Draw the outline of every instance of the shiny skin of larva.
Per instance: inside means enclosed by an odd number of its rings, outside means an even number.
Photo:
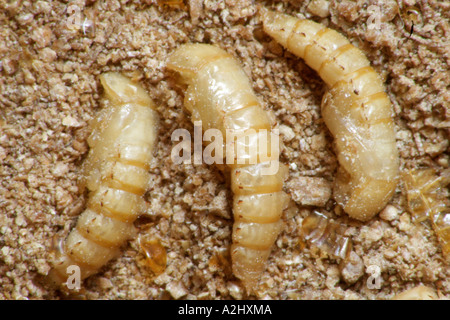
[[[241,67],[231,55],[221,49],[214,46],[203,44],[185,44],[172,53],[167,62],[167,68],[177,72],[188,85],[185,93],[184,106],[191,114],[192,122],[201,120],[204,131],[212,128],[221,130],[225,138],[227,129],[241,132],[247,129],[271,129],[271,124],[267,115],[260,106],[247,76]]]
[[[95,190],[91,191],[87,204],[87,207],[97,212],[103,211],[105,215],[109,215],[120,221],[131,223],[134,221],[145,208],[145,203],[142,197],[139,195],[118,189],[111,188],[105,185],[101,185]]]
[[[303,59],[312,68],[317,71],[319,75],[329,87],[333,86],[335,82],[342,80],[345,76],[366,66],[370,66],[370,62],[360,50],[352,45],[344,36],[337,32],[311,20],[301,19],[288,15],[263,9],[261,9],[261,15],[265,32],[267,33],[283,46],[297,56]]]
[[[398,154],[396,146],[394,126],[390,113],[390,107],[387,96],[383,93],[379,92],[366,97],[361,94],[357,96],[351,89],[352,85],[348,82],[339,82],[324,95],[322,106],[322,116],[327,126],[334,137],[338,160],[340,164],[334,189],[334,196],[336,200],[351,217],[364,221],[368,220],[381,211],[393,195],[397,184],[398,168]]]
[[[266,129],[255,130],[251,129],[244,130],[240,133],[238,130],[234,129],[232,134],[227,135],[225,145],[226,147],[224,153],[227,158],[227,163],[232,163],[233,168],[234,167],[248,166],[250,164],[264,164],[261,168],[267,172],[272,168],[276,171],[276,167],[280,167],[278,160],[279,156],[279,147],[276,141],[279,137]],[[260,153],[259,150],[266,150]],[[269,174],[263,175],[268,176]]]
[[[91,124],[92,133],[88,140],[90,151],[83,164],[82,186],[88,187],[89,195],[86,209],[79,217],[76,225],[64,242],[49,276],[54,282],[63,283],[67,278],[67,267],[71,265],[79,265],[82,279],[94,274],[109,261],[120,253],[120,246],[135,235],[134,221],[144,209],[143,195],[149,182],[148,163],[151,159],[156,135],[157,119],[153,102],[141,86],[118,73],[105,73],[100,78],[110,105],[99,113]]]
[[[227,149],[248,150],[240,147],[249,147],[258,144],[263,135],[271,131],[272,125],[266,113],[260,105],[247,76],[237,61],[230,55],[221,49],[211,45],[199,44],[186,44],[177,49],[168,59],[167,67],[180,75],[182,81],[188,85],[185,94],[185,107],[191,114],[192,121],[201,120],[204,130],[212,128],[221,130],[225,138],[228,131],[239,137],[246,136],[249,140],[225,141]],[[288,168],[278,162],[278,154],[270,153],[265,160],[259,152],[254,162],[239,163],[249,159],[251,154],[247,151],[236,153],[232,163],[228,163],[231,170],[231,185],[233,193],[233,209],[234,221],[231,251],[233,274],[242,281],[249,292],[257,283],[261,274],[265,269],[272,246],[282,229],[281,215],[288,201],[288,197],[282,190]],[[265,169],[275,162],[279,169],[274,174],[265,174]],[[267,148],[271,150],[270,141],[267,141]]]
[[[309,66],[316,70],[328,87],[322,101],[322,116],[327,126],[334,137],[340,166],[335,183],[334,196],[336,200],[351,217],[364,221],[369,220],[379,212],[392,197],[398,182],[399,159],[392,116],[392,107],[380,78],[362,52],[348,41],[343,35],[316,22],[300,19],[284,14],[262,9],[261,14],[265,31],[291,52],[304,59]]]
[[[280,164],[278,171],[272,175],[263,175],[262,171],[268,167],[268,163],[257,163],[257,164],[241,167],[235,167],[231,172],[231,188],[234,194],[244,195],[249,194],[265,194],[273,192],[276,190],[282,190],[283,182],[288,174],[288,169],[286,165]]]

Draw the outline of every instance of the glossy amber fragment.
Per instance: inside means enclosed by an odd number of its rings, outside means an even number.
[[[322,213],[315,211],[305,218],[302,223],[302,234],[306,241],[324,251],[334,257],[338,257],[344,259],[347,257],[352,248],[352,245],[350,237],[345,235],[346,227],[343,225],[329,218]]]
[[[159,239],[155,238],[150,238],[150,239],[139,237],[139,243],[140,247],[146,258],[145,261],[147,266],[155,275],[159,275],[165,271],[167,264],[167,253],[165,247],[161,243]]]
[[[405,186],[408,209],[414,221],[419,222],[427,220],[431,221],[433,228],[437,235],[443,251],[444,255],[448,256],[450,252],[450,201],[446,192],[445,188],[450,182],[450,169],[445,170],[439,174],[434,169],[428,168],[416,169],[406,171],[402,174]]]

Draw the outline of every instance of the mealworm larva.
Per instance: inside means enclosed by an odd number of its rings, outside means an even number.
[[[217,128],[226,136],[227,152],[240,144],[249,147],[260,144],[265,133],[271,132],[271,123],[265,111],[260,105],[247,76],[237,61],[229,54],[223,50],[211,45],[201,44],[186,44],[177,49],[168,59],[167,67],[180,74],[182,78],[188,85],[186,90],[184,104],[192,116],[192,121],[202,121],[205,129]],[[279,149],[271,153],[263,163],[262,153],[258,150],[257,161],[241,164],[241,160],[252,158],[247,147],[245,151],[240,153],[230,161],[226,160],[231,172],[231,187],[234,194],[233,205],[234,224],[233,228],[231,254],[233,274],[240,278],[248,291],[253,289],[265,267],[271,248],[282,229],[281,214],[288,202],[288,197],[282,190],[287,171],[287,167],[278,163]],[[244,142],[240,138],[236,144],[234,139],[227,140],[229,131],[238,137],[245,137]],[[272,150],[270,145],[272,140],[268,138],[264,143],[268,150]],[[279,169],[269,173],[266,169],[273,165]]]
[[[335,139],[338,160],[340,164],[334,186],[334,198],[351,217],[364,221],[369,220],[385,206],[392,196],[396,188],[399,163],[392,114],[392,107],[381,80],[362,51],[355,47],[341,34],[318,23],[308,20],[302,20],[291,16],[262,9],[261,14],[265,31],[283,46],[305,61],[310,67],[317,71],[328,87],[322,101],[322,117]]]
[[[414,221],[421,222],[430,219],[433,228],[437,235],[442,248],[443,254],[448,257],[450,253],[450,211],[449,202],[442,193],[442,189],[450,183],[450,169],[444,170],[439,176],[434,169],[428,168],[411,170],[402,173],[403,179],[405,184],[408,207],[408,210],[411,214]]]
[[[134,220],[143,212],[145,205],[143,197],[149,181],[148,171],[156,136],[157,119],[153,102],[141,86],[122,75],[117,73],[106,73],[99,76],[107,97],[110,101],[110,106],[103,109],[91,123],[92,133],[88,140],[90,151],[83,164],[82,187],[87,187],[89,194],[87,208],[80,216],[75,227],[70,233],[63,244],[49,276],[52,281],[61,284],[68,279],[67,269],[71,266],[78,266],[80,271],[80,281],[95,273],[104,265],[118,254],[120,246],[135,234]]]

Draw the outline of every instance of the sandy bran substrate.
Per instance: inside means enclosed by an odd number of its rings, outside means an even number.
[[[435,288],[442,299],[450,298],[450,267],[443,260],[435,235],[427,225],[415,225],[406,211],[404,193],[401,183],[387,210],[367,223],[348,221],[326,195],[337,164],[332,148],[332,140],[320,117],[320,103],[325,87],[319,77],[299,59],[285,51],[263,32],[257,10],[258,5],[318,21],[343,33],[367,55],[373,66],[383,76],[394,107],[397,137],[402,169],[423,166],[441,169],[449,167],[449,18],[449,2],[403,0],[401,7],[416,5],[422,13],[410,38],[410,21],[400,19],[397,1],[329,1],[329,17],[321,18],[322,12],[306,1],[254,1],[248,0],[194,1],[182,8],[159,5],[154,1],[10,1],[0,0],[0,299],[60,299],[64,295],[40,282],[49,270],[50,249],[55,235],[63,237],[71,230],[87,199],[77,187],[80,164],[87,152],[88,123],[103,104],[99,74],[112,70],[124,72],[140,80],[158,105],[161,123],[154,161],[151,165],[152,183],[147,195],[148,211],[136,224],[140,235],[155,234],[167,250],[168,264],[164,273],[156,277],[147,268],[136,238],[125,247],[120,257],[106,265],[99,274],[85,281],[83,292],[72,297],[90,299],[235,299],[246,298],[269,299],[390,299],[397,293],[420,284]],[[237,57],[250,77],[257,95],[279,124],[283,142],[282,161],[291,167],[286,189],[294,199],[283,217],[286,227],[277,242],[255,295],[248,297],[231,273],[226,252],[230,244],[232,223],[228,175],[215,166],[175,166],[169,160],[172,146],[171,133],[178,128],[194,129],[183,107],[183,94],[165,67],[166,58],[178,45],[187,42],[203,42],[216,44]],[[358,281],[350,286],[341,277],[337,261],[302,242],[299,236],[301,222],[315,207],[304,206],[301,185],[304,176],[312,178],[307,189],[317,189],[319,201],[339,221],[350,224],[347,234],[352,236],[355,252],[361,257],[365,272],[357,276]],[[382,280],[380,289],[369,289],[372,264],[380,268]],[[69,4],[81,9],[84,28],[73,28],[75,9],[67,10]],[[381,30],[367,28],[368,19],[381,12]]]

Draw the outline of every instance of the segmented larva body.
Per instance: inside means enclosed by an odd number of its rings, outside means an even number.
[[[421,222],[429,219],[441,245],[443,253],[447,258],[450,257],[450,212],[449,201],[442,193],[442,189],[450,183],[450,169],[444,170],[440,175],[433,169],[427,167],[422,169],[416,169],[407,171],[402,174],[405,185],[407,196],[408,209],[412,216],[415,222]]]
[[[62,245],[54,266],[50,273],[50,278],[57,283],[64,283],[68,278],[67,268],[73,264],[80,268],[81,280],[95,273],[104,265],[119,253],[120,246],[135,234],[134,220],[146,209],[143,197],[150,179],[148,171],[156,136],[157,119],[153,101],[141,86],[119,73],[104,73],[100,78],[110,105],[102,110],[91,123],[92,133],[88,140],[90,151],[83,165],[82,187],[87,187],[89,194],[87,208],[80,216],[75,227],[70,233]]]
[[[392,196],[396,188],[399,162],[392,116],[392,107],[381,80],[364,54],[339,33],[320,24],[309,20],[302,20],[291,16],[262,9],[261,14],[265,31],[288,50],[304,60],[312,68],[317,71],[328,87],[322,101],[322,117],[335,139],[338,160],[340,164],[335,182],[334,193],[335,199],[351,217],[364,221],[368,220],[378,213],[385,206]]]
[[[237,61],[225,51],[212,45],[200,44],[186,44],[177,49],[168,59],[167,67],[179,73],[188,86],[186,90],[184,103],[186,108],[191,114],[192,121],[201,120],[204,130],[214,128],[220,130],[224,137],[230,132],[237,136],[245,136],[249,138],[245,143],[247,147],[258,144],[263,134],[272,131],[270,119],[259,103],[247,76]],[[242,280],[247,290],[253,289],[265,267],[271,248],[282,228],[281,215],[288,202],[288,197],[282,190],[287,173],[287,167],[278,162],[279,152],[271,153],[268,160],[262,162],[261,154],[258,154],[258,161],[253,164],[238,164],[241,160],[250,158],[249,154],[244,152],[227,164],[231,170],[231,186],[234,194],[233,205],[234,224],[233,229],[231,254],[233,274]],[[275,173],[265,175],[265,169],[275,163],[278,168]],[[227,148],[233,148],[233,141],[225,141]],[[267,146],[272,142],[268,137]],[[271,150],[269,145],[266,149]]]

